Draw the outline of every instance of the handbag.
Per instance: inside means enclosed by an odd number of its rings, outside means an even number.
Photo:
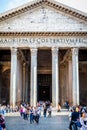
[[[80,122],[81,121],[77,121],[75,122],[78,127],[81,128],[82,126]]]

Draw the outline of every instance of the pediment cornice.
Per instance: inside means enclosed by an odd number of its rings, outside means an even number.
[[[87,36],[87,32],[0,32],[0,36],[42,36],[40,37],[45,36],[50,36],[48,37],[53,36]]]
[[[45,4],[46,5],[56,9],[60,11],[75,17],[84,21],[87,21],[87,15],[86,14],[81,12],[81,13],[76,10],[70,8],[66,6],[52,0],[36,0],[38,1],[29,2],[27,5],[21,6],[20,7],[15,9],[11,11],[8,11],[8,12],[1,15],[0,16],[0,22],[4,21],[5,20],[13,17],[23,13],[25,12],[33,9],[41,6]]]

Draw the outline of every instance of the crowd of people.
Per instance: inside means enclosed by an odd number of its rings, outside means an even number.
[[[1,105],[0,103],[0,130],[6,130],[5,119],[4,117],[6,114],[7,113],[20,112],[20,116],[25,120],[30,120],[30,124],[34,123],[35,121],[38,125],[39,121],[39,119],[41,115],[42,110],[43,112],[43,116],[46,117],[47,117],[48,114],[48,117],[51,117],[51,113],[52,109],[51,103],[48,101],[44,102],[42,104],[39,102],[36,107],[30,106],[29,104],[23,103],[22,102],[21,106],[16,106],[14,109],[12,106],[8,105],[7,106],[5,105]]]
[[[0,105],[0,130],[6,130],[5,120],[4,115],[7,113],[20,112],[20,116],[25,120],[27,120],[31,123],[29,124],[33,124],[35,122],[37,124],[39,123],[39,119],[40,119],[42,113],[43,113],[43,117],[45,118],[47,117],[51,117],[52,115],[51,116],[52,112],[52,104],[48,101],[44,102],[41,102],[43,103],[38,102],[36,107],[30,106],[29,104],[23,103],[22,102],[21,106],[16,106],[15,108],[11,108],[13,107],[9,105],[5,106],[6,105]],[[87,130],[87,107],[77,106],[69,107],[69,103],[67,102],[65,103],[64,104],[64,108],[66,108],[69,112],[69,130],[78,130],[79,127],[80,129],[81,130]],[[58,105],[57,112],[61,112],[61,106],[59,102]]]
[[[43,102],[43,104],[38,103],[36,107],[30,106],[26,104],[25,103],[21,104],[20,110],[20,114],[23,119],[26,120],[30,120],[30,124],[34,123],[35,121],[38,125],[39,122],[39,119],[41,115],[41,111],[43,111],[43,114],[44,118],[48,117],[46,116],[51,117],[52,111],[52,104],[49,102]],[[69,103],[67,102],[64,103],[64,108],[66,108],[69,112],[69,130],[78,130],[79,127],[81,130],[87,130],[87,123],[86,125],[87,119],[87,108],[85,107],[77,106],[69,107]],[[61,107],[60,102],[58,105],[57,112],[61,112]]]
[[[85,107],[79,106],[75,106],[70,108],[69,119],[69,130],[78,130],[79,127],[80,129],[81,130],[87,130],[87,108]]]
[[[20,113],[21,117],[25,120],[30,120],[30,124],[34,123],[34,121],[38,124],[39,123],[39,119],[41,115],[42,110],[43,112],[43,116],[46,117],[47,115],[47,111],[48,113],[48,117],[51,117],[52,107],[50,103],[48,102],[44,102],[43,104],[37,103],[37,106],[35,107],[29,105],[25,103],[22,103],[19,112],[20,110]]]

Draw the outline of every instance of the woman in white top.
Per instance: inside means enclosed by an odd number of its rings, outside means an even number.
[[[84,112],[83,111],[80,118],[80,122],[82,126],[81,129],[82,130],[87,130],[87,122],[86,113]]]

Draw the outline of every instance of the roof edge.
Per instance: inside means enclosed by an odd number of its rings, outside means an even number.
[[[0,32],[0,36],[87,36],[87,32]]]
[[[42,5],[43,4],[47,5],[56,9],[60,11],[73,16],[84,21],[87,21],[87,14],[75,9],[65,5],[53,0],[35,0],[31,2],[28,2],[28,3],[18,7],[14,9],[8,11],[0,15],[0,22],[1,22],[15,16],[25,12],[34,9],[32,8],[36,8]]]

